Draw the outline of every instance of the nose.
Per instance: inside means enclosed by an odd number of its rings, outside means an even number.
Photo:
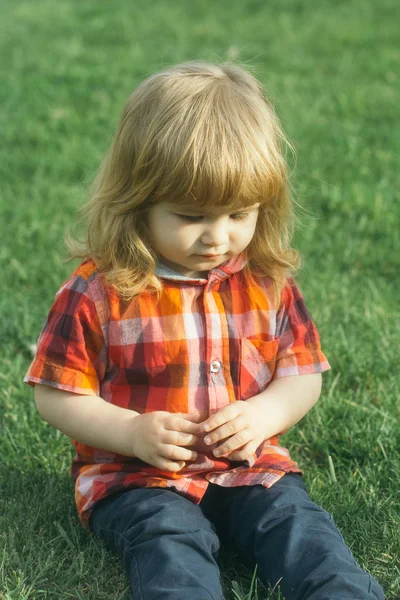
[[[229,240],[229,234],[227,222],[225,218],[220,218],[212,221],[206,224],[203,232],[201,237],[201,241],[205,246],[209,246],[214,248],[218,248],[226,246]]]

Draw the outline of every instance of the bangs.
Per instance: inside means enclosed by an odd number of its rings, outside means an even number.
[[[257,203],[266,204],[275,195],[280,193],[281,177],[265,166],[260,156],[235,156],[233,152],[227,152],[225,156],[209,147],[193,174],[189,172],[188,165],[182,164],[171,179],[170,189],[174,189],[175,193],[166,195],[164,199],[171,203],[178,205],[190,206],[194,205],[199,208],[228,207],[235,209],[248,207]],[[188,163],[193,164],[190,156]]]
[[[174,124],[174,144],[171,144],[171,122],[165,131],[159,129],[157,144],[153,146],[152,163],[157,166],[157,184],[152,195],[152,201],[165,201],[181,206],[195,206],[200,208],[221,207],[243,208],[259,203],[263,205],[273,201],[280,196],[286,184],[286,165],[281,148],[281,141],[285,140],[273,110],[262,97],[254,97],[250,103],[246,95],[222,85],[219,89],[212,88],[206,99],[204,93],[180,107],[179,117]]]

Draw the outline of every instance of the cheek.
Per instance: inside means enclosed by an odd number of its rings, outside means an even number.
[[[181,252],[190,248],[191,242],[191,237],[187,230],[183,227],[179,227],[174,220],[173,222],[165,220],[158,228],[158,240],[159,246],[170,252]]]
[[[174,233],[171,237],[174,241],[175,245],[183,248],[187,248],[191,246],[194,238],[193,232],[190,232],[187,228],[183,227],[177,227],[174,232]]]
[[[249,228],[249,235],[250,239],[252,239],[255,233],[258,219],[258,215],[256,215],[252,220],[252,221]]]
[[[160,228],[159,223],[159,219],[156,214],[155,214],[151,210],[147,216],[146,225],[148,233],[149,236],[153,243],[157,243],[159,236],[159,230]]]
[[[256,219],[249,222],[245,224],[247,225],[243,225],[238,234],[242,243],[246,243],[247,244],[250,242],[254,235],[256,226]]]

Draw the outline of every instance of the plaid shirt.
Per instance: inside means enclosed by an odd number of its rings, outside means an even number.
[[[330,368],[320,346],[318,333],[307,311],[301,294],[292,278],[288,278],[278,306],[274,302],[270,277],[257,277],[255,286],[242,270],[246,260],[240,255],[209,271],[207,279],[186,277],[159,263],[157,273],[165,284],[159,304],[153,292],[144,292],[129,302],[123,302],[115,291],[105,285],[92,260],[83,261],[59,290],[39,338],[36,355],[23,381],[31,385],[43,384],[82,395],[99,395],[107,402],[142,413],[159,410],[172,412],[197,413],[205,419],[232,401],[248,399],[262,392],[274,378],[322,372]],[[250,461],[232,462],[225,458],[216,459],[212,453],[213,447],[201,447],[196,460],[177,473],[165,472],[142,461],[91,447],[73,440],[76,451],[72,466],[72,476],[76,483],[76,503],[82,524],[88,528],[92,508],[99,500],[122,489],[134,487],[171,487],[194,502],[199,503],[210,482],[226,487],[259,484],[270,487],[287,472],[302,473],[285,448],[278,447],[278,435],[262,443]]]

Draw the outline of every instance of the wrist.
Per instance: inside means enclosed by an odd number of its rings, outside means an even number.
[[[256,406],[257,419],[260,419],[266,426],[265,430],[266,440],[287,430],[302,419],[317,402],[321,391],[321,374],[308,374],[300,376],[290,376],[281,378],[272,381],[265,390],[247,401]]]
[[[268,395],[264,392],[247,400],[254,408],[257,422],[260,427],[263,441],[268,439],[284,430],[285,419],[284,408],[273,395],[269,394]]]
[[[137,429],[139,425],[140,427],[138,420],[141,414],[132,411],[132,415],[128,415],[124,422],[120,432],[121,436],[121,446],[122,454],[131,458],[138,457],[137,446]]]

